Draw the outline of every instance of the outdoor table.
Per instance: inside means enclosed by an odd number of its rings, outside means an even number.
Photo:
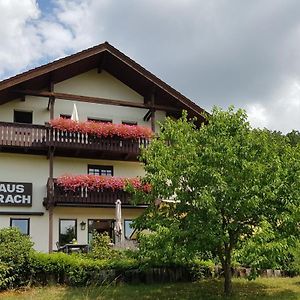
[[[60,252],[70,253],[75,252],[80,252],[87,253],[88,251],[89,245],[87,244],[65,244],[65,245],[60,247],[58,250]]]

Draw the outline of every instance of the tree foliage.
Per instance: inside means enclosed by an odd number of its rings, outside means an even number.
[[[210,251],[218,256],[223,267],[225,276],[225,293],[231,293],[231,277],[232,253],[235,248],[254,234],[260,225],[267,220],[273,230],[278,234],[293,235],[298,234],[299,208],[299,192],[300,160],[298,147],[292,147],[285,136],[273,134],[267,130],[251,129],[245,111],[230,107],[227,112],[214,107],[212,114],[208,117],[208,124],[202,126],[198,129],[187,118],[185,113],[181,119],[176,121],[169,119],[161,126],[161,135],[152,141],[149,147],[143,151],[141,158],[145,165],[146,174],[144,180],[152,186],[151,192],[146,195],[136,190],[136,200],[150,204],[144,215],[136,223],[137,227],[147,227],[154,231],[158,225],[170,228],[175,226],[177,231],[171,230],[180,245],[188,249],[190,254],[202,251]],[[157,199],[164,200],[158,209]]]

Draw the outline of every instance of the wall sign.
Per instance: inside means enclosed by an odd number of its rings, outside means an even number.
[[[32,206],[32,183],[28,183],[8,182],[0,182],[0,206]]]

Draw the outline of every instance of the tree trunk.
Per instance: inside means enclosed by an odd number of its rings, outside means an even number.
[[[226,259],[225,258],[225,262],[223,267],[224,271],[224,279],[225,277],[224,284],[224,294],[227,296],[231,295],[232,291],[232,276],[231,265],[231,261]]]

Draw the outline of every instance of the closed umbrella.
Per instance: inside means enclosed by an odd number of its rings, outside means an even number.
[[[79,120],[77,108],[75,102],[73,105],[73,109],[71,117],[71,120],[78,122]]]
[[[119,199],[114,203],[116,204],[115,217],[116,218],[114,230],[115,232],[116,244],[120,244],[122,241],[122,223],[121,206],[121,202]]]

